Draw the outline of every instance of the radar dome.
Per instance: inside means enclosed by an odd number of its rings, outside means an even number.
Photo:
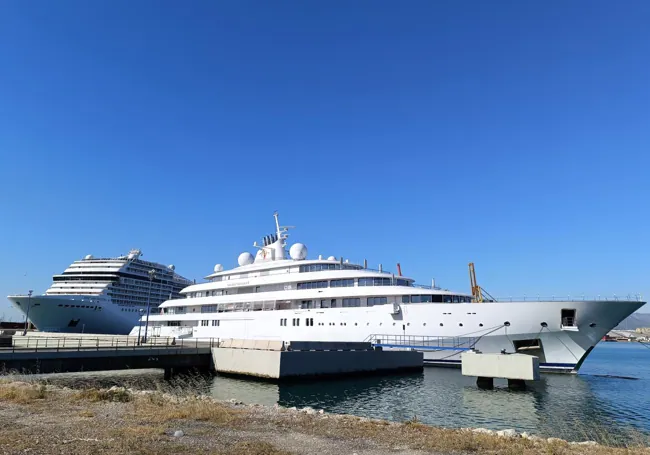
[[[214,267],[214,272],[219,272],[223,271],[223,265],[221,264],[216,264]]]
[[[294,260],[304,260],[307,256],[307,248],[304,244],[299,243],[293,244],[290,249],[290,257]]]
[[[175,265],[172,264],[168,266],[168,270],[169,269],[173,271],[175,270]]]
[[[243,266],[251,264],[254,262],[254,258],[252,254],[248,252],[245,252],[240,254],[238,258],[238,262],[239,266]]]
[[[329,256],[328,259],[330,261],[335,261],[336,259],[337,258],[333,256]]]
[[[91,254],[87,255],[86,255],[84,259],[87,260],[91,260],[93,259],[93,255],[89,255]]]

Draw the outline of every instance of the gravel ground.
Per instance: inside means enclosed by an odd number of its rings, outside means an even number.
[[[469,453],[546,454],[610,454],[650,455],[648,447],[614,449],[590,443],[570,444],[559,439],[547,440],[518,434],[511,430],[499,436],[488,430],[447,430],[423,425],[416,422],[396,423],[356,417],[329,414],[309,408],[302,409],[247,405],[236,401],[220,402],[208,397],[177,396],[156,392],[135,392],[120,388],[79,390],[59,389],[51,386],[0,382],[0,454],[148,454],[232,455],[237,454],[266,455],[302,454],[336,455],[349,454],[403,455]]]
[[[0,399],[0,454],[158,454],[253,454],[266,455],[318,453],[324,455],[356,454],[360,455],[377,454],[413,455],[430,452],[387,446],[370,439],[308,434],[304,432],[305,419],[325,421],[336,417],[319,414],[314,410],[311,416],[303,412],[260,406],[248,406],[235,402],[217,404],[216,408],[227,412],[202,413],[203,409],[216,406],[209,400],[189,400],[171,405],[150,400],[146,395],[135,396],[126,402],[87,399],[67,390],[47,390],[45,398],[25,399]],[[190,411],[184,416],[184,408],[190,406]]]

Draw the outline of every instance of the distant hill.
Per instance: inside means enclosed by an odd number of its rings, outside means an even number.
[[[650,327],[650,313],[634,313],[627,318],[618,325],[615,329],[622,330],[634,330],[637,328],[646,327]]]

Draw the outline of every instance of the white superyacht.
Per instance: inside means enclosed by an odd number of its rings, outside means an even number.
[[[159,313],[149,317],[149,331],[155,336],[202,338],[226,338],[292,341],[369,341],[391,348],[406,346],[423,351],[426,364],[441,366],[459,365],[462,352],[471,348],[487,353],[518,352],[538,356],[542,370],[560,372],[577,372],[587,355],[606,333],[644,304],[640,299],[614,300],[485,301],[480,293],[466,294],[433,287],[419,286],[410,278],[380,270],[373,270],[332,257],[308,260],[306,245],[295,243],[286,254],[287,227],[281,227],[275,213],[275,233],[264,237],[261,245],[254,243],[256,254],[242,253],[238,259],[238,267],[228,270],[217,264],[205,283],[191,285],[180,291],[185,299],[170,299],[160,304]],[[138,325],[130,333],[137,336]]]
[[[75,261],[61,274],[53,275],[53,284],[44,295],[31,296],[25,295],[14,295],[8,296],[9,301],[28,318],[40,331],[48,332],[110,334],[128,334],[141,315],[146,314],[147,308],[156,309],[160,303],[168,299],[182,298],[180,291],[193,282],[177,274],[173,265],[167,266],[157,263],[143,260],[141,250],[133,249],[128,254],[114,258],[96,258],[88,254],[84,259]]]

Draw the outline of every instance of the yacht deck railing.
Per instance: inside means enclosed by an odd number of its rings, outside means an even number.
[[[595,296],[590,296],[582,294],[577,296],[573,295],[553,295],[550,297],[546,297],[538,295],[536,296],[529,296],[525,295],[521,297],[510,296],[506,297],[499,297],[495,298],[495,301],[500,302],[509,302],[532,301],[538,302],[547,301],[625,301],[642,301],[642,297],[641,294],[628,294],[621,296],[616,295],[610,296],[603,296],[599,295]]]

